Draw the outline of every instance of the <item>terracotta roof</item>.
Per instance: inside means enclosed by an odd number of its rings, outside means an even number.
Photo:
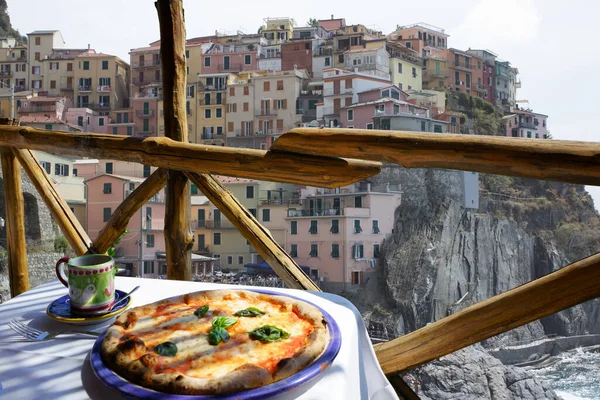
[[[149,47],[145,47],[135,48],[130,50],[130,54],[133,53],[139,52],[154,51],[160,51],[160,46],[147,46]]]
[[[145,178],[132,177],[119,175],[104,173],[88,179],[83,182],[86,182],[100,178],[105,176],[123,180],[126,181],[131,181],[139,183],[145,182]]]
[[[331,31],[339,28],[344,25],[345,25],[345,19],[343,18],[339,18],[337,19],[319,20],[319,25],[324,29],[328,31]]]
[[[44,115],[35,114],[31,115],[19,116],[19,120],[21,123],[54,124],[61,124],[72,128],[77,130],[82,131],[82,127],[63,121],[55,117],[47,117]]]

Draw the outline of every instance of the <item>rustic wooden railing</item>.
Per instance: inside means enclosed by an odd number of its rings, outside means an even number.
[[[54,132],[19,126],[14,120],[0,120],[0,148],[5,189],[7,240],[11,294],[15,296],[29,289],[20,165],[36,187],[76,254],[104,253],[124,231],[130,218],[154,195],[166,185],[167,193],[165,237],[166,242],[167,274],[168,279],[190,279],[191,232],[189,222],[189,181],[193,182],[239,230],[289,287],[308,290],[320,290],[242,204],[210,174],[294,183],[322,187],[338,187],[362,180],[379,172],[381,162],[396,163],[408,168],[446,168],[595,185],[600,184],[600,145],[594,143],[454,135],[344,129],[294,129],[280,137],[267,152],[263,151],[188,144],[185,105],[185,35],[182,0],[158,0],[156,4],[160,21],[165,127],[166,138],[139,139],[102,134]],[[395,374],[412,368],[477,342],[596,297],[600,296],[600,253],[536,280],[476,304],[416,331],[375,347],[380,364],[394,386],[407,398],[414,398],[414,394]],[[117,208],[93,243],[32,153],[31,149],[64,154],[130,161],[160,167]]]

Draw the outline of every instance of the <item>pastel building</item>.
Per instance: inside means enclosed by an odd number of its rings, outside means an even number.
[[[107,133],[126,136],[133,136],[134,128],[135,128],[134,119],[133,109],[127,108],[113,109],[110,114],[110,121],[107,125]]]
[[[500,107],[506,106],[513,107],[515,106],[516,94],[516,90],[521,87],[521,84],[517,77],[518,75],[518,69],[511,67],[510,63],[507,61],[496,60],[495,65],[495,104]]]
[[[404,45],[405,47],[410,48],[422,54],[423,57],[427,57],[429,52],[432,48],[436,49],[446,49],[449,35],[445,33],[444,29],[428,24],[421,22],[418,23],[404,26],[388,35],[387,36],[390,41],[396,41]]]
[[[321,286],[325,291],[339,292],[351,285],[365,283],[369,273],[373,271],[376,261],[380,257],[382,244],[387,235],[392,233],[394,218],[394,211],[401,203],[401,194],[398,188],[387,186],[377,187],[365,182],[338,189],[320,189],[308,187],[301,190],[300,204],[293,204],[288,207],[286,220],[288,228],[284,247],[299,265],[310,267],[311,278],[321,280]]]
[[[257,65],[258,70],[275,71],[281,71],[282,69],[281,44],[277,43],[273,44],[266,44],[260,46],[258,57],[259,57]]]
[[[210,74],[199,74],[197,77],[197,107],[196,120],[197,132],[193,135],[189,135],[190,141],[194,143],[201,143],[213,145],[225,145],[227,121],[226,120],[226,99],[228,87],[228,83],[230,80],[230,73],[214,73]]]
[[[64,120],[68,123],[80,127],[82,131],[86,132],[101,133],[108,133],[111,117],[106,115],[103,115],[99,112],[86,107],[70,107],[68,110],[64,112]]]
[[[29,116],[43,116],[55,118],[59,120],[63,120],[65,116],[65,112],[73,105],[71,99],[66,97],[58,97],[36,96],[28,99],[19,101],[17,107],[18,117]]]
[[[508,114],[502,118],[506,128],[506,136],[512,137],[529,138],[546,139],[550,138],[547,123],[548,116],[540,113],[535,113],[531,110],[518,108],[519,107],[511,107]]]
[[[43,84],[43,90],[50,96],[67,96],[74,100],[74,92],[76,87],[75,80],[75,57],[91,50],[87,49],[77,49],[60,48],[53,49],[51,54],[44,57],[41,64],[42,76],[44,77]]]
[[[339,126],[340,120],[340,111],[342,107],[349,106],[359,101],[358,93],[368,90],[386,86],[390,84],[389,80],[387,79],[358,72],[352,72],[336,68],[324,69],[323,90],[323,104],[317,104],[316,118],[323,126],[334,127]]]
[[[205,49],[202,60],[201,70],[203,74],[209,74],[248,71],[257,70],[257,66],[259,50],[257,45],[241,43],[240,42],[223,44],[217,43],[213,43]]]
[[[497,55],[492,52],[488,50],[482,50],[468,49],[467,53],[473,54],[481,58],[483,62],[483,88],[484,90],[482,98],[491,104],[495,104],[495,67]]]
[[[10,94],[11,85],[14,85],[15,92],[23,92],[29,89],[28,79],[27,45],[16,45],[15,38],[2,38],[0,42],[0,95],[6,94]]]
[[[334,64],[334,58],[333,39],[325,39],[323,40],[315,40],[314,43],[313,53],[312,68],[313,73],[312,78],[316,80],[322,80],[323,76],[323,71],[326,69],[332,68]]]
[[[259,34],[267,40],[271,44],[284,42],[292,38],[293,36],[295,22],[292,18],[286,17],[273,17],[264,19],[264,25],[260,27]]]
[[[62,34],[57,30],[38,30],[28,34],[27,58],[28,64],[28,77],[29,87],[31,90],[40,91],[44,90],[43,64],[45,59],[50,57],[55,49],[59,48],[63,48],[65,43]]]
[[[451,48],[446,51],[447,56],[450,79],[448,88],[457,91],[477,97],[483,97],[484,92],[483,81],[483,68],[484,66],[483,59],[475,55],[457,49]]]
[[[348,71],[360,72],[364,74],[375,76],[390,81],[389,59],[389,55],[383,42],[377,41],[378,46],[369,48],[365,47],[361,48],[355,48],[348,50],[344,53],[344,69]]]
[[[423,84],[423,60],[419,53],[412,49],[410,49],[399,43],[387,42],[385,48],[389,56],[389,73],[392,84],[405,91],[418,91],[422,90]]]

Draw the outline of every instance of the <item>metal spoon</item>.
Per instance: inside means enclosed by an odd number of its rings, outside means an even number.
[[[118,301],[114,303],[109,312],[113,311],[117,305],[121,304],[122,303],[130,297],[134,292],[140,288],[140,286],[136,286],[133,290],[128,293]]]

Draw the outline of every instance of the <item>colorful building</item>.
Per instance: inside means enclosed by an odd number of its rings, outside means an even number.
[[[211,74],[199,74],[197,78],[197,103],[196,122],[197,132],[194,134],[189,134],[190,141],[194,143],[201,143],[213,145],[225,145],[226,133],[226,99],[228,87],[228,83],[230,79],[230,73],[213,73]]]
[[[511,137],[527,138],[548,139],[550,138],[547,123],[548,116],[543,114],[536,113],[531,110],[517,107],[511,107],[508,114],[502,118],[506,129],[506,136]]]
[[[457,49],[451,48],[446,51],[450,80],[448,89],[457,91],[477,97],[483,97],[484,92],[483,81],[483,70],[484,64],[481,58],[473,54],[468,53]]]
[[[390,41],[401,43],[406,47],[414,50],[421,54],[426,59],[431,49],[446,49],[449,35],[445,33],[444,29],[428,24],[421,22],[419,23],[404,26],[388,35],[387,36]]]
[[[495,67],[497,55],[488,50],[476,50],[468,49],[467,53],[473,54],[479,57],[483,60],[483,88],[484,90],[482,98],[491,104],[495,104]]]
[[[419,53],[402,45],[403,44],[392,42],[387,42],[385,46],[386,50],[389,55],[389,73],[392,84],[398,87],[402,90],[408,91],[412,90],[419,91],[423,89],[423,60]]]
[[[270,44],[281,43],[291,39],[293,36],[295,22],[292,18],[284,17],[264,18],[264,25],[260,27],[259,34],[267,40]]]
[[[384,43],[378,40],[374,43],[378,46],[366,47],[360,48],[360,47],[347,50],[344,54],[344,69],[348,71],[360,72],[364,74],[378,77],[389,81],[390,79],[389,56]]]
[[[39,30],[27,34],[28,38],[27,52],[28,70],[28,79],[30,90],[40,91],[44,90],[44,80],[42,68],[44,60],[50,57],[55,49],[64,47],[64,40],[59,30]]]
[[[231,72],[252,71],[257,70],[259,50],[259,46],[251,43],[249,44],[237,42],[238,43],[229,43],[225,44],[215,43],[210,44],[202,56],[202,61],[201,70],[203,74],[227,73]]]
[[[11,86],[14,86],[14,91],[18,93],[28,90],[29,86],[28,73],[27,46],[23,45],[17,46],[14,38],[4,38],[0,40],[0,95],[9,94]]]

